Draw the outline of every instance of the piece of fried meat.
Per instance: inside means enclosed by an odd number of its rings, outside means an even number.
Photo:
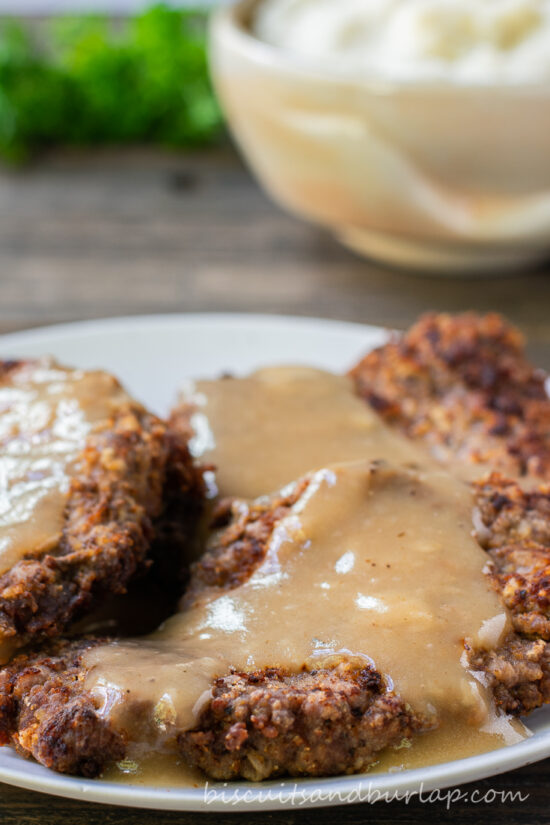
[[[161,543],[169,545],[179,523],[183,531],[200,494],[198,477],[182,439],[125,392],[116,379],[107,373],[65,369],[50,359],[0,362],[0,639],[0,650],[4,654],[33,640],[55,637],[109,594],[124,592],[129,579],[148,566],[153,546],[162,557]]]
[[[424,316],[405,334],[393,336],[389,342],[367,354],[350,372],[358,392],[387,422],[415,440],[423,441],[437,459],[481,464],[510,476],[535,476],[547,479],[550,473],[550,404],[545,384],[546,374],[534,368],[525,357],[523,339],[520,333],[495,313],[483,316],[467,313],[462,315],[432,314]]]

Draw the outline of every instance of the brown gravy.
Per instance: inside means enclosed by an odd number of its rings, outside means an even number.
[[[23,555],[40,554],[54,547],[59,538],[63,520],[63,513],[75,460],[85,445],[86,438],[94,426],[111,415],[114,405],[124,402],[128,397],[113,377],[103,372],[87,372],[62,368],[49,358],[31,362],[9,374],[0,384],[0,574],[11,568]]]
[[[247,377],[196,382],[186,399],[196,406],[191,422],[196,435],[191,442],[192,453],[202,461],[216,465],[215,487],[220,496],[232,496],[252,499],[275,491],[315,469],[362,458],[393,460],[397,463],[426,462],[426,456],[416,445],[388,429],[379,417],[354,394],[351,382],[347,377],[305,367],[271,367],[262,369]]]
[[[488,559],[472,536],[472,497],[467,485],[433,464],[417,447],[391,431],[354,395],[348,379],[311,369],[276,367],[247,378],[198,383],[195,398],[197,406],[195,453],[217,464],[216,485],[220,493],[250,497],[266,493],[314,470],[309,487],[273,533],[265,560],[244,585],[220,594],[205,594],[200,604],[169,619],[159,630],[145,638],[99,646],[86,653],[87,686],[96,694],[101,712],[136,732],[136,709],[139,705],[139,745],[131,756],[139,761],[144,751],[171,752],[178,731],[193,726],[210,694],[211,679],[234,668],[248,670],[277,665],[296,673],[305,665],[319,668],[343,658],[373,663],[413,707],[441,723],[442,733],[424,735],[422,765],[439,760],[438,749],[444,748],[446,761],[463,755],[466,730],[472,752],[481,752],[524,737],[524,728],[495,713],[492,700],[462,661],[464,639],[485,647],[495,647],[509,629],[509,617],[497,596],[489,588],[482,571]],[[403,766],[403,753],[383,755],[381,764]]]
[[[439,729],[415,738],[414,743],[405,740],[399,748],[384,750],[380,757],[369,769],[369,774],[396,772],[445,763],[452,759],[465,758],[502,747],[503,738],[493,733],[486,733],[465,722],[453,718],[450,724],[442,724]],[[154,754],[134,760],[126,760],[110,767],[101,778],[105,780],[139,786],[194,788],[204,788],[207,782],[213,784],[201,771],[192,768],[184,761],[170,754]],[[521,723],[517,721],[512,723],[520,739],[525,735]],[[281,778],[280,783],[293,783],[295,779]]]

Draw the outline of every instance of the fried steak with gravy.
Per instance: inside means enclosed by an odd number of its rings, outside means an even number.
[[[550,405],[544,389],[544,375],[526,363],[519,334],[496,316],[459,316],[428,316],[403,336],[370,353],[352,372],[359,393],[391,424],[412,438],[424,441],[438,458],[491,466],[496,471],[473,483],[476,537],[488,554],[487,577],[511,612],[514,630],[496,651],[468,650],[470,666],[483,673],[500,709],[519,716],[547,702],[550,694],[550,615],[548,597],[550,562],[550,486],[546,484],[550,438]],[[195,728],[177,733],[177,750],[189,762],[216,779],[244,778],[258,780],[277,775],[319,775],[366,770],[380,751],[431,727],[431,722],[413,713],[374,668],[341,662],[335,667],[291,674],[273,668],[253,673],[230,673],[217,678]],[[103,640],[62,640],[21,654],[0,672],[0,739],[57,771],[93,776],[128,752],[132,735],[99,713],[95,697],[85,688],[81,656],[91,646]],[[281,493],[255,502],[220,502],[212,520],[217,530],[204,555],[194,564],[183,607],[190,606],[206,592],[229,590],[245,581],[264,558],[272,532],[309,484],[307,476]],[[526,489],[506,474],[540,479]]]
[[[4,512],[0,516],[17,541],[17,556],[0,574],[0,649],[13,650],[30,642],[57,637],[74,621],[112,594],[123,593],[130,579],[149,568],[153,554],[164,555],[178,530],[189,530],[190,512],[200,497],[200,480],[182,438],[125,392],[116,379],[106,373],[64,369],[48,358],[35,361],[0,361],[0,460],[2,464]],[[25,518],[31,523],[31,533],[20,534],[26,528]],[[40,527],[52,520],[51,534]]]

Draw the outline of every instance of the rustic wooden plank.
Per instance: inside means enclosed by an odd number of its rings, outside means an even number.
[[[251,180],[229,147],[219,151],[185,155],[144,151],[59,154],[44,158],[30,169],[0,174],[0,332],[60,321],[138,313],[188,311],[259,311],[322,316],[405,328],[423,310],[498,310],[520,325],[529,338],[530,353],[541,365],[550,365],[550,267],[512,277],[493,279],[439,279],[395,272],[350,254],[323,232],[291,218],[272,205]],[[465,825],[492,817],[530,825],[547,822],[550,801],[549,760],[466,788],[520,791],[531,794],[526,802],[481,804],[457,802],[448,814],[444,804],[396,803],[322,810],[248,814],[246,822],[292,825],[303,821],[361,823],[373,816],[383,823],[439,822],[450,818]],[[0,784],[0,823],[53,825],[165,823],[242,822],[243,816],[149,813],[53,798]]]
[[[541,360],[550,350],[550,330],[547,319],[550,297],[549,270],[498,279],[447,279],[402,274],[362,260],[342,248],[328,235],[282,213],[254,186],[230,150],[189,156],[142,152],[57,155],[22,173],[11,173],[0,178],[0,276],[1,280],[0,329],[109,315],[173,311],[228,310],[283,312],[406,326],[424,309],[460,311],[469,308],[503,311],[529,334],[533,353]]]

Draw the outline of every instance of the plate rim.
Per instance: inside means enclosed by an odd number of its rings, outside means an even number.
[[[168,321],[174,324],[193,322],[201,322],[247,323],[252,322],[279,323],[316,328],[322,326],[329,326],[335,331],[365,333],[392,333],[394,327],[313,316],[295,315],[283,313],[243,312],[213,311],[150,313],[130,315],[120,315],[39,325],[0,334],[0,349],[6,343],[30,340],[51,334],[55,336],[60,335],[65,338],[78,331],[110,330],[119,327],[128,327],[144,325],[164,324]]]
[[[220,798],[206,804],[204,787],[193,788],[140,786],[94,779],[84,779],[55,773],[36,763],[22,759],[11,749],[0,749],[0,781],[19,787],[52,795],[105,804],[157,810],[225,812],[324,807],[348,803],[338,799],[338,795],[355,793],[366,788],[373,793],[405,793],[447,788],[496,775],[550,757],[550,729],[516,744],[482,754],[427,767],[392,773],[355,774],[332,777],[283,778],[262,783],[207,783],[211,789],[231,793],[235,789],[247,797],[238,804]],[[282,314],[214,311],[210,312],[182,312],[120,316],[50,324],[14,331],[0,335],[0,352],[6,352],[10,346],[35,345],[43,339],[45,348],[50,340],[65,341],[80,333],[97,334],[147,327],[151,333],[156,325],[170,326],[224,323],[228,324],[297,327],[319,331],[330,329],[336,333],[357,335],[358,345],[361,337],[390,335],[390,329],[374,325],[308,316]],[[297,806],[291,799],[276,798],[262,799],[270,791],[286,792],[287,798],[292,788],[311,793],[311,799]]]

